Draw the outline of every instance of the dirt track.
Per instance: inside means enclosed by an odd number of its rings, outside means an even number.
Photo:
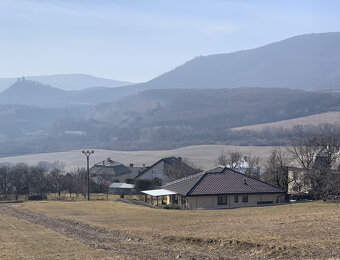
[[[184,252],[161,241],[146,241],[137,237],[128,237],[120,232],[113,232],[93,226],[64,219],[53,218],[34,212],[23,209],[14,204],[0,204],[0,212],[10,216],[36,224],[44,227],[59,233],[93,248],[114,251],[132,258],[143,259],[173,259],[177,258],[186,259],[223,259],[211,252],[199,251],[193,255],[192,253]]]

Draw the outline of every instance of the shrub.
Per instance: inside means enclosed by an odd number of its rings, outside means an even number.
[[[172,209],[177,210],[182,208],[177,204],[170,204],[169,207],[169,209]]]
[[[147,179],[136,179],[135,183],[135,187],[140,193],[140,191],[152,189],[153,187],[152,181]]]
[[[28,197],[28,200],[46,200],[47,199],[47,195],[43,194],[45,195],[32,195]]]

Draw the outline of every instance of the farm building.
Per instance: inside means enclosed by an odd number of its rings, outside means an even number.
[[[135,194],[136,190],[135,192],[134,186],[133,184],[121,183],[112,183],[109,187],[109,193],[113,194],[117,194],[121,195],[122,194],[126,195],[129,194]]]
[[[126,182],[133,179],[146,168],[144,167],[136,167],[132,164],[128,165],[130,166],[125,166],[125,165],[119,162],[113,160],[109,158],[107,158],[107,159],[97,163],[92,167],[90,169],[90,175],[93,177],[100,177],[108,181],[113,182]],[[96,178],[92,178],[94,182]]]
[[[168,158],[163,158],[156,162],[136,176],[136,179],[146,179],[151,180],[157,185],[155,186],[160,186],[172,180],[177,179],[176,176],[181,176],[191,174],[196,172],[193,168],[183,161],[181,157],[166,157]]]
[[[225,167],[218,167],[218,168],[196,174],[167,183],[162,188],[164,189],[162,195],[167,195],[167,204],[175,203],[184,209],[214,209],[231,208],[252,206],[265,205],[272,205],[285,202],[285,191],[264,182]]]

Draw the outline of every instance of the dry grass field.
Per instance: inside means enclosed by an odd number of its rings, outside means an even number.
[[[129,259],[125,256],[112,251],[106,251],[101,249],[93,250],[89,247],[51,230],[5,214],[0,210],[0,259],[109,259]]]
[[[133,163],[137,165],[141,165],[143,164],[150,165],[163,157],[176,156],[180,156],[188,159],[203,169],[210,169],[215,167],[215,161],[222,150],[229,151],[229,150],[236,151],[234,150],[240,151],[245,154],[255,154],[263,158],[269,154],[273,147],[269,146],[238,146],[216,145],[198,145],[194,146],[190,146],[172,150],[144,151],[119,151],[95,149],[95,153],[91,156],[90,163],[93,164],[109,157],[115,160],[125,164]],[[64,162],[68,170],[78,167],[86,167],[86,160],[84,156],[81,152],[81,150],[72,150],[74,151],[28,155],[12,157],[0,158],[0,162],[9,162],[11,163],[26,162],[31,165],[37,164],[40,161],[45,161],[52,162],[56,160]]]
[[[340,121],[340,113],[339,111],[336,111],[332,112],[328,112],[304,117],[296,118],[288,120],[284,120],[275,122],[261,124],[232,128],[235,130],[246,130],[261,131],[268,127],[282,128],[286,128],[288,129],[293,127],[296,125],[309,125],[330,124],[338,124]]]
[[[193,211],[153,209],[114,201],[80,201],[74,202],[42,201],[40,202],[26,202],[19,204],[0,204],[1,227],[0,244],[0,259],[31,258],[63,258],[82,259],[124,257],[147,259],[172,259],[176,258],[189,259],[340,259],[340,209],[335,203],[312,202],[288,205],[233,209],[229,210],[201,210]]]

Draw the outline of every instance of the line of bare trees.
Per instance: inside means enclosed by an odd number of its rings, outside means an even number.
[[[71,193],[86,195],[86,171],[84,168],[80,168],[65,174],[65,164],[59,161],[52,162],[54,163],[40,162],[37,165],[31,166],[25,163],[20,163],[14,164],[4,163],[0,164],[0,199],[8,199],[13,196],[18,201],[19,196],[23,195],[25,199],[41,199],[46,198],[46,193],[55,193],[60,196],[63,191]]]
[[[216,161],[216,164],[226,166],[239,171],[241,167],[245,167],[244,172],[245,174],[262,180],[281,188],[287,192],[290,186],[290,192],[301,198],[304,196],[315,199],[319,199],[340,198],[340,136],[333,134],[326,134],[323,132],[317,133],[302,130],[292,138],[289,146],[274,148],[267,158],[261,159],[259,157],[251,155],[246,156],[238,151],[221,152]],[[264,173],[260,175],[256,169],[260,163],[264,169]],[[244,161],[247,161],[246,167]]]
[[[298,136],[292,139],[291,144],[287,149],[297,167],[294,167],[292,179],[298,193],[307,192],[315,198],[318,199],[325,199],[335,197],[340,198],[340,137],[336,135],[312,135],[305,132]]]
[[[225,166],[234,170],[239,171],[247,175],[257,179],[260,179],[260,169],[259,164],[261,160],[260,157],[252,154],[248,154],[246,155],[242,153],[239,151],[225,151],[223,150],[217,158],[215,164],[218,166]]]

